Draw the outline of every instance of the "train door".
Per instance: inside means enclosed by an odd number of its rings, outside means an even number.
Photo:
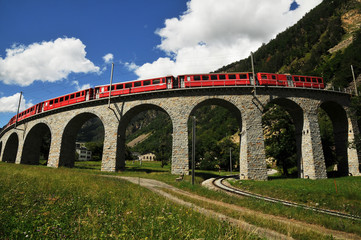
[[[166,80],[167,85],[167,89],[169,89],[173,88],[173,82],[171,77],[167,77]]]
[[[287,82],[289,87],[294,87],[293,80],[291,75],[286,75],[287,77]]]
[[[86,90],[86,99],[84,100],[89,101],[90,99],[90,97],[89,90]]]
[[[178,81],[178,86],[180,86],[182,88],[186,87],[185,86],[184,76],[179,76],[181,77],[177,77]]]

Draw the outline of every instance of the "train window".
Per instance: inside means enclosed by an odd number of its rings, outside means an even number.
[[[232,74],[228,76],[230,80],[231,79],[236,79],[236,75]]]
[[[261,77],[261,79],[267,79],[267,75],[266,74],[262,74]]]
[[[322,83],[322,78],[317,78],[318,82],[318,83]]]
[[[146,86],[151,84],[151,81],[149,80],[145,80],[147,81],[143,81],[143,86]]]
[[[300,81],[299,77],[295,76],[294,79],[294,81]]]
[[[209,80],[209,76],[207,75],[203,75],[202,78],[202,80]]]
[[[306,81],[309,82],[311,82],[311,78],[310,77],[306,77]]]
[[[222,80],[226,79],[226,76],[224,75],[219,75],[219,79]]]
[[[305,82],[305,78],[304,77],[300,77],[300,80],[303,82]]]
[[[62,102],[64,99],[62,96],[59,101]]]
[[[316,78],[312,78],[312,82],[315,83],[317,83],[317,79]]]
[[[201,78],[199,75],[196,75],[193,77],[194,81],[198,81],[202,79]]]
[[[125,83],[125,88],[132,88],[132,83],[127,83],[126,85]]]
[[[153,82],[153,84],[159,84],[160,83],[160,79],[155,79],[151,82]]]
[[[274,75],[272,75],[272,79],[275,80],[276,80],[276,76]]]
[[[120,85],[116,85],[116,89],[123,89],[123,84],[118,84]]]
[[[217,75],[211,75],[211,80],[217,80]]]
[[[69,95],[67,96],[65,96],[65,101],[69,100]]]
[[[240,79],[248,79],[247,74],[241,74],[239,75]]]
[[[76,93],[76,97],[79,97],[80,95],[80,93]]]
[[[134,87],[140,87],[141,86],[141,82],[140,81],[138,82],[134,82]]]
[[[55,99],[54,102],[55,104],[58,103],[59,99]]]
[[[70,99],[73,99],[75,95],[73,93],[70,97]]]

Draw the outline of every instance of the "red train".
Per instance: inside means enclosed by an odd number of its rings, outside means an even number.
[[[323,78],[319,77],[268,73],[256,73],[255,79],[250,71],[241,73],[227,73],[205,74],[200,74],[180,75],[176,77],[172,76],[168,76],[157,78],[118,83],[113,84],[111,88],[111,96],[123,95],[128,94],[152,91],[180,88],[205,87],[222,86],[245,86],[249,85],[270,86],[312,88],[325,89]],[[102,85],[69,94],[41,102],[33,106],[18,114],[17,120],[16,115],[10,119],[9,123],[4,127],[6,128],[19,121],[39,113],[58,108],[90,100],[109,97],[110,89],[110,85]]]

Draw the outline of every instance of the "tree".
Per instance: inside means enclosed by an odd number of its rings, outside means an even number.
[[[288,169],[296,166],[296,151],[295,132],[295,128],[291,118],[289,114],[278,105],[270,104],[266,109],[262,119],[262,123],[264,128],[265,144],[266,157],[272,157],[277,160],[277,166],[281,168],[284,175],[289,175]]]
[[[88,142],[84,144],[87,149],[88,150],[92,152],[92,159],[95,161],[100,161],[102,160],[103,148],[103,142]]]

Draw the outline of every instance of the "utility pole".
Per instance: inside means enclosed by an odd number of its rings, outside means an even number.
[[[251,63],[252,67],[253,83],[254,87],[253,92],[254,96],[256,96],[256,79],[254,67],[253,52],[251,52]]]
[[[108,104],[108,108],[110,108],[111,94],[112,88],[113,74],[114,67],[114,63],[112,63],[111,75],[110,82],[109,97]]]
[[[231,147],[229,148],[230,154],[230,172],[232,175],[232,150],[231,152],[232,148]]]
[[[197,117],[193,116],[192,129],[192,185],[194,185],[195,173],[195,148],[196,134],[195,136],[196,132],[196,118]]]
[[[18,118],[20,107],[22,95],[22,91],[21,90],[20,94],[18,106],[17,111],[16,117],[15,128],[16,130],[18,119]]]
[[[351,69],[353,77],[354,84],[355,88],[355,93],[357,97],[358,95],[358,93],[356,81],[355,77],[354,72],[353,66],[351,64]]]

